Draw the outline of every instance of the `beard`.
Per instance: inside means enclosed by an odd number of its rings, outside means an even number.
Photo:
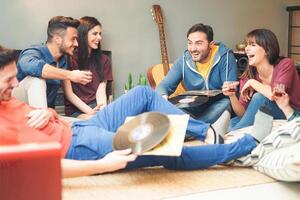
[[[194,62],[199,62],[203,61],[207,59],[210,53],[210,51],[194,51],[189,53],[191,53],[191,55],[193,55],[193,53],[198,53],[198,54],[197,58],[195,58],[192,56],[192,58]]]
[[[59,50],[62,55],[67,55],[72,56],[73,54],[73,50],[72,52],[68,51],[65,45],[64,46],[64,42],[59,46]],[[72,47],[68,48],[71,49],[71,48]]]

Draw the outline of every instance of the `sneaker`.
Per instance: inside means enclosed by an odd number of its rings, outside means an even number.
[[[214,127],[210,125],[210,127],[213,131],[214,135],[214,144],[224,144],[224,138],[220,135],[217,133],[216,132],[214,128],[212,128]]]

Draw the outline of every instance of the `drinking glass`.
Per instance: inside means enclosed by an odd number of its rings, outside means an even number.
[[[235,92],[237,89],[238,83],[240,82],[236,81],[227,81],[229,89],[228,88],[228,92]]]
[[[281,83],[277,83],[273,89],[274,95],[278,97],[281,97],[285,92],[285,85]]]

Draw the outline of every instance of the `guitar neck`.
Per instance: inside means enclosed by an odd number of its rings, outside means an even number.
[[[164,67],[164,72],[166,75],[169,70],[169,64],[167,51],[165,35],[164,31],[164,27],[163,23],[159,23],[161,24],[158,24],[159,31],[160,45],[161,49],[162,63]]]

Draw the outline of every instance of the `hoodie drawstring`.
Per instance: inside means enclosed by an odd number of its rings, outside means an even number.
[[[229,51],[227,51],[227,58],[226,69],[225,80],[228,81],[229,65],[228,67],[229,63]]]

